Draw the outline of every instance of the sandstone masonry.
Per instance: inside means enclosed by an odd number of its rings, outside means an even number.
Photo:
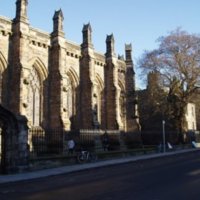
[[[92,29],[90,24],[85,24],[82,30],[83,40],[81,45],[77,45],[68,41],[63,30],[63,22],[64,18],[61,10],[56,11],[53,17],[53,30],[50,34],[31,27],[27,15],[27,10],[28,0],[16,0],[16,17],[12,20],[0,16],[0,103],[5,107],[14,113],[26,116],[28,120],[28,127],[57,128],[62,128],[66,130],[94,129],[119,130],[126,132],[133,132],[138,131],[138,123],[136,114],[135,87],[135,76],[134,67],[132,59],[132,49],[131,44],[125,46],[125,58],[117,58],[114,47],[114,35],[108,35],[106,39],[106,55],[97,53],[94,48],[92,41]]]

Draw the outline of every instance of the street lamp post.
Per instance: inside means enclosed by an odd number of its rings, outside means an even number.
[[[163,138],[163,153],[167,152],[166,151],[166,149],[165,142],[166,144],[165,139],[165,120],[162,120],[162,127],[163,131],[162,129],[163,136],[162,134]]]

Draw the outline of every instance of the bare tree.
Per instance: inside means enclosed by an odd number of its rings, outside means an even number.
[[[168,35],[158,39],[159,45],[158,49],[151,51],[146,51],[143,55],[139,62],[139,66],[142,70],[143,75],[148,73],[152,71],[160,73],[164,86],[168,87],[169,91],[167,97],[169,105],[169,111],[170,115],[174,122],[176,129],[178,133],[182,134],[185,128],[185,112],[186,106],[191,99],[192,95],[194,95],[197,89],[196,86],[200,79],[200,36],[195,34],[190,34],[180,29],[177,29]]]

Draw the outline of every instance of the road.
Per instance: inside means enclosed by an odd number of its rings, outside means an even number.
[[[200,200],[200,151],[196,152],[188,153],[163,158],[140,161],[113,166],[94,169],[78,172],[45,178],[14,183],[4,184],[0,185],[0,200],[70,200],[191,200]]]

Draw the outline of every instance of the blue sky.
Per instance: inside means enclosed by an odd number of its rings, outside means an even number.
[[[167,34],[178,27],[180,27],[190,33],[200,33],[200,13],[199,15],[200,4],[200,0],[119,0],[29,0],[28,11],[29,22],[33,27],[41,29],[47,32],[51,32],[53,24],[52,19],[55,10],[62,9],[64,16],[64,28],[67,39],[76,43],[80,44],[82,40],[82,35],[81,31],[84,24],[90,22],[93,30],[93,43],[96,51],[104,53],[106,48],[105,43],[106,35],[113,33],[115,40],[115,50],[117,54],[124,54],[124,43],[132,43],[134,62],[136,63],[144,50],[151,50],[157,47],[156,39],[159,37]],[[8,17],[12,19],[15,15],[15,0],[0,0],[0,15]]]

